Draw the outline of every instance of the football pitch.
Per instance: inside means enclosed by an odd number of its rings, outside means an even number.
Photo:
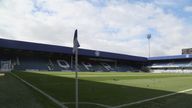
[[[192,74],[170,74],[172,73],[162,74],[144,73],[124,72],[79,72],[79,104],[80,108],[190,108],[192,105]],[[69,108],[74,108],[75,106],[75,72],[15,72],[13,73],[29,83],[43,91],[47,94],[51,96]],[[55,107],[52,104],[51,108]],[[29,87],[31,91],[32,88]]]

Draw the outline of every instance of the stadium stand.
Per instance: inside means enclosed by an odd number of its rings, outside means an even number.
[[[73,71],[74,69],[74,56],[72,52],[72,48],[68,47],[52,45],[27,42],[11,40],[4,39],[0,39],[0,63],[1,63],[0,67],[1,71],[21,70],[24,71]],[[90,71],[94,72],[101,71],[105,72],[116,71],[126,72],[129,71],[141,71],[140,69],[146,64],[147,60],[147,58],[143,57],[127,55],[100,51],[91,50],[83,49],[79,49],[79,63],[78,67],[79,71],[84,71],[82,72]]]
[[[72,48],[68,47],[36,43],[19,41],[3,39],[0,39],[0,71],[10,71],[14,70],[29,71],[74,71],[74,55],[72,52]],[[156,73],[168,72],[183,73],[192,73],[192,55],[190,54],[177,55],[173,56],[168,56],[152,57],[148,58],[136,56],[107,52],[91,50],[83,49],[79,49],[79,58],[78,67],[79,71],[86,72],[109,72],[113,71],[118,72],[129,72],[150,71]]]
[[[188,55],[182,55],[170,56],[156,57],[152,57],[147,60],[149,60],[149,64],[148,67],[150,68],[151,72],[159,73],[164,72],[168,72],[183,73],[192,73],[192,55],[186,54]]]
[[[46,59],[41,58],[29,57],[26,58],[22,57],[23,58],[18,58],[19,62],[19,64],[16,64],[14,67],[14,69],[21,70],[48,70],[48,60]]]

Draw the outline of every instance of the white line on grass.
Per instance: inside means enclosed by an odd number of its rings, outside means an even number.
[[[171,96],[178,94],[187,92],[192,91],[192,88],[191,88],[189,89],[188,89],[180,91],[177,92],[164,95],[151,98],[138,101],[129,103],[127,104],[123,104],[118,106],[110,107],[113,108],[119,108],[133,105],[142,103],[154,100],[166,97]]]
[[[53,102],[62,108],[69,108],[66,106],[62,103],[56,99],[46,93],[33,85],[21,78],[15,74],[13,73],[11,73],[11,74],[20,80],[24,83],[32,88],[38,92],[45,96]]]
[[[0,73],[0,76],[4,76],[5,74],[4,73]]]
[[[79,102],[79,104],[84,104],[95,105],[107,108],[111,108],[112,106],[107,105],[98,103],[88,102]],[[75,102],[63,102],[63,104],[75,104]]]

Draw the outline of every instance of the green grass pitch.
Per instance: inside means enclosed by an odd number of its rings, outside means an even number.
[[[19,80],[15,78],[10,74],[8,73],[4,74],[0,73],[0,108],[56,108],[57,106],[52,102],[46,98],[44,97],[40,94],[28,87],[24,84],[19,81]]]
[[[137,104],[129,105],[128,104],[143,100],[144,100],[160,96],[178,92],[183,90],[192,89],[192,74],[163,74],[141,73],[131,73],[125,72],[127,73],[119,72],[79,72],[79,98],[80,104],[80,108],[106,108],[105,106],[113,108],[118,108],[118,106],[125,105],[120,108],[190,108],[192,105],[192,91],[190,91],[174,95]],[[75,96],[75,82],[74,78],[75,74],[74,72],[15,72],[15,74],[33,85],[37,87],[58,100],[63,103],[70,108],[74,108]],[[40,99],[45,103],[46,99]],[[54,107],[51,103],[50,108]],[[39,95],[31,97],[40,97]],[[45,107],[49,106],[47,102]],[[26,91],[30,88],[25,88],[27,89],[23,91]]]

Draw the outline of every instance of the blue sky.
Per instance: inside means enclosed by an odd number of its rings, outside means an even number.
[[[72,47],[73,34],[75,29],[79,29],[79,40],[82,48],[106,51],[126,54],[143,56],[147,56],[148,52],[146,35],[150,33],[152,34],[151,43],[151,55],[153,56],[174,55],[181,54],[181,48],[188,48],[192,47],[190,40],[192,39],[192,0],[0,0],[0,38],[28,41],[52,44]]]

